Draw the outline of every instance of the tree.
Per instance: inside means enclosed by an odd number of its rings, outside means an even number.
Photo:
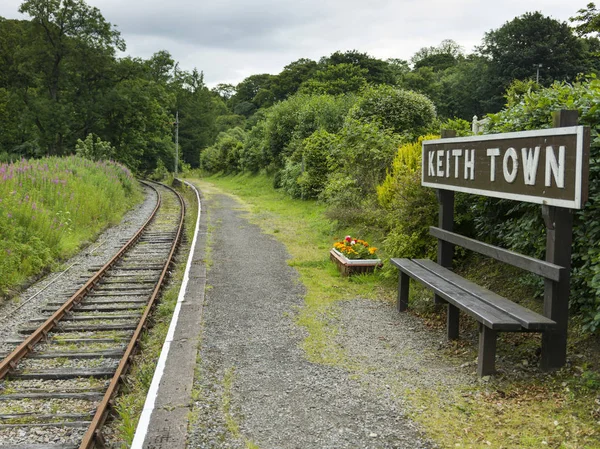
[[[18,11],[32,16],[32,26],[28,27],[24,46],[17,49],[17,57],[25,71],[33,75],[25,88],[20,90],[21,98],[37,128],[40,144],[49,154],[62,154],[73,149],[76,138],[86,136],[100,117],[95,107],[108,80],[116,49],[124,50],[125,46],[118,31],[104,19],[99,10],[86,4],[83,0],[25,0]]]
[[[570,21],[579,23],[575,27],[576,33],[580,36],[584,36],[600,32],[600,11],[597,10],[594,3],[589,3],[585,9],[578,10],[578,15],[570,18]]]
[[[379,125],[396,133],[414,137],[423,133],[432,123],[436,116],[436,111],[433,102],[425,96],[416,92],[399,89],[390,86],[382,85],[380,86],[370,86],[363,90],[360,97],[350,112],[349,116],[354,119]]]
[[[442,75],[440,72],[435,72],[432,67],[426,66],[415,68],[415,69],[405,74],[402,78],[400,86],[405,89],[421,93],[425,95],[437,105],[441,105],[442,87],[440,79]]]
[[[548,85],[556,80],[573,81],[578,74],[586,71],[586,52],[582,40],[575,36],[567,24],[543,15],[539,12],[525,14],[506,23],[498,29],[486,33],[479,51],[490,60],[491,74],[498,86],[495,96],[498,110],[502,105],[502,94],[513,80],[531,78],[536,76],[536,69],[540,68],[539,75],[539,82],[543,85]]]
[[[316,72],[314,76],[302,84],[299,91],[306,94],[323,94],[336,95],[357,92],[367,84],[367,79],[368,73],[367,69],[348,63],[339,63],[341,64],[329,65]]]
[[[219,83],[211,90],[216,93],[222,98],[226,101],[230,99],[235,93],[235,86],[231,84],[225,83]]]
[[[271,84],[273,93],[276,101],[281,101],[296,93],[301,85],[303,83],[312,77],[318,68],[318,64],[314,61],[306,58],[302,58],[285,66],[282,72],[281,72],[273,78]]]
[[[344,52],[336,51],[328,57],[321,59],[320,64],[322,66],[345,64],[350,64],[362,69],[366,70],[365,78],[368,83],[379,84],[394,84],[395,80],[394,76],[387,62],[373,57],[365,53],[358,52],[357,50],[352,50]]]
[[[413,55],[411,61],[415,69],[423,67],[430,67],[435,71],[443,70],[457,64],[459,59],[464,56],[463,55],[462,47],[450,38],[441,42],[437,47],[431,46],[422,48]]]
[[[137,172],[147,172],[153,170],[156,166],[159,159],[168,167],[173,167],[174,157],[173,126],[174,118],[170,111],[174,109],[175,99],[165,86],[144,78],[136,77],[131,79],[120,80],[106,95],[105,102],[107,107],[104,112],[103,128],[98,134],[102,139],[111,142],[116,149],[116,159],[123,163]]]
[[[36,128],[31,113],[26,109],[23,100],[28,92],[28,86],[33,82],[35,74],[27,70],[22,49],[26,44],[26,38],[29,34],[31,23],[27,21],[7,20],[0,17],[0,130],[0,152],[5,154],[3,159],[26,157],[35,154],[39,154],[39,146],[36,141]]]
[[[158,83],[163,83],[165,84],[172,80],[173,72],[176,66],[175,62],[169,52],[165,50],[156,52],[147,60],[143,63],[150,79]]]
[[[398,85],[402,82],[403,76],[410,72],[410,68],[408,62],[404,60],[397,58],[390,58],[386,60],[388,64],[394,80],[394,85]]]
[[[200,162],[200,152],[205,148],[213,144],[219,132],[217,121],[218,117],[227,113],[227,109],[223,101],[220,97],[214,95],[204,86],[193,91],[182,91],[179,96],[180,97],[178,107],[180,114],[180,121],[179,140],[181,148],[182,159],[193,167],[198,167]]]
[[[236,92],[231,99],[233,108],[238,104],[245,102],[254,103],[255,97],[261,89],[266,90],[270,88],[273,77],[271,74],[259,74],[255,75],[251,75],[245,79],[236,86]],[[255,104],[256,108],[260,106]]]
[[[471,121],[474,115],[481,117],[490,112],[497,110],[494,94],[497,88],[490,73],[491,69],[486,59],[477,55],[470,55],[456,65],[444,71],[440,79],[440,102],[438,111],[441,116],[449,118],[456,117]]]

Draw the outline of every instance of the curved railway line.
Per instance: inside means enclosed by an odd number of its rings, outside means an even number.
[[[150,186],[157,191],[158,201],[152,215],[140,229],[107,264],[99,268],[76,293],[64,303],[48,302],[43,310],[44,316],[30,318],[29,324],[17,330],[24,337],[5,342],[14,345],[14,349],[0,364],[0,448],[23,449],[84,449],[105,447],[101,429],[108,414],[110,405],[130,362],[168,272],[178,245],[182,238],[185,207],[182,197],[175,191],[163,185],[154,184]]]

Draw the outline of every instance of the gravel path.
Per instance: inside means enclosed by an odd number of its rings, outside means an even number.
[[[248,222],[236,201],[225,195],[210,195],[205,207],[210,217],[212,266],[208,274],[202,342],[195,386],[198,392],[188,443],[190,448],[332,449],[351,448],[430,448],[435,446],[422,437],[417,428],[405,415],[401,402],[392,394],[386,392],[384,375],[372,375],[383,380],[382,388],[374,388],[365,377],[353,375],[349,370],[313,364],[307,361],[299,346],[304,336],[293,320],[293,315],[303,304],[303,291],[294,270],[285,263],[289,257],[283,245]],[[364,350],[356,347],[381,332],[381,313],[389,315],[383,319],[389,322],[392,312],[390,305],[382,304],[377,316],[367,319],[372,301],[360,301],[342,306],[341,323],[346,335],[344,341],[354,358],[369,357],[370,342]],[[413,366],[411,376],[420,376],[418,370]],[[375,357],[372,362],[378,366],[383,362]]]

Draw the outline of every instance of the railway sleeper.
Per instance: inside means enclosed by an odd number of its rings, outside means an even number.
[[[21,445],[18,444],[14,445],[1,445],[2,449],[79,449],[79,445],[71,444],[35,444]]]
[[[125,292],[121,293],[117,292],[110,293],[98,292],[93,292],[88,295],[87,298],[108,298],[129,297],[134,296],[143,297],[147,297],[149,292],[139,293]]]
[[[21,428],[46,427],[77,427],[86,428],[91,424],[91,420],[89,421],[67,421],[47,423],[46,422],[36,423],[7,424],[0,424],[0,429]],[[15,448],[23,449],[31,446],[16,445]],[[52,448],[52,446],[45,445],[41,446],[39,445],[36,447]],[[2,445],[1,448],[6,448],[6,446]]]
[[[109,276],[102,280],[102,285],[111,285],[134,284],[132,283],[139,284],[155,284],[158,280],[154,278],[142,279],[138,279],[137,275],[130,275],[128,276]]]
[[[92,305],[76,306],[71,309],[71,312],[91,312],[95,311],[104,312],[131,311],[136,311],[144,309],[144,304],[126,305],[103,305]],[[56,311],[56,308],[47,307],[42,309],[43,312],[52,312]]]
[[[141,286],[137,283],[127,283],[121,282],[119,283],[113,283],[110,285],[111,283],[104,283],[100,284],[95,287],[94,292],[109,291],[141,291],[148,292],[152,291],[152,288],[144,287]],[[114,285],[115,284],[120,284],[118,285]]]
[[[65,325],[53,328],[51,332],[55,333],[84,332],[106,331],[119,330],[136,330],[138,322],[134,323],[106,324],[71,325]],[[37,330],[37,327],[24,327],[19,329],[19,333],[24,334],[29,334]]]
[[[112,266],[112,270],[119,271],[161,271],[164,267],[164,265],[151,265],[145,264],[147,265],[127,266],[118,265],[113,267]],[[87,272],[96,272],[103,268],[103,266],[93,266],[88,268]]]
[[[130,341],[133,333],[128,333],[127,335],[119,336],[115,336],[111,338],[60,338],[60,340],[56,340],[60,344],[67,344],[76,343],[84,344],[107,343],[126,343]]]
[[[88,297],[83,300],[75,307],[82,306],[95,305],[118,304],[125,304],[129,303],[134,304],[145,304],[148,302],[148,298],[145,296],[139,296],[140,299],[117,299],[113,297],[110,299],[100,299],[103,298],[99,296],[92,299]],[[53,302],[49,302],[45,305],[49,307],[51,306],[60,307],[65,303]]]
[[[95,351],[75,352],[77,351],[60,352],[48,351],[38,352],[34,352],[28,355],[28,358],[35,359],[50,359],[55,358],[78,359],[89,359],[106,358],[119,359],[123,356],[125,351],[122,349],[117,350]]]
[[[29,413],[24,413],[8,414],[0,415],[0,422],[5,421],[26,419],[33,418],[38,421],[47,422],[52,422],[57,419],[61,420],[84,421],[91,420],[93,417],[93,413],[82,414],[82,413],[77,414],[73,413],[53,414],[38,414],[31,412]],[[0,447],[4,448],[6,446],[0,446]]]
[[[9,378],[12,379],[29,380],[33,379],[44,380],[62,380],[82,378],[93,378],[97,379],[110,378],[114,375],[115,370],[103,368],[95,369],[78,369],[70,368],[67,370],[56,370],[34,371],[23,371],[17,370],[9,372]]]
[[[0,401],[9,401],[27,399],[70,399],[92,401],[97,401],[102,399],[104,395],[103,391],[93,391],[89,392],[79,392],[75,393],[55,392],[33,393],[15,393],[0,395]],[[4,415],[0,415],[1,420]]]
[[[112,320],[135,320],[140,318],[142,314],[141,313],[137,314],[117,315],[102,314],[98,315],[75,316],[73,315],[66,315],[62,318],[60,322],[86,321],[103,320],[109,321]],[[30,322],[44,322],[49,318],[45,317],[37,317],[30,319]]]

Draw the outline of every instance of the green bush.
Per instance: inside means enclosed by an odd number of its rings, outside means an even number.
[[[331,151],[328,157],[328,167],[329,175],[325,186],[321,193],[320,198],[330,205],[329,215],[345,224],[352,224],[358,221],[369,222],[378,217],[373,214],[372,207],[376,202],[375,198],[377,186],[383,181],[399,144],[400,138],[389,130],[382,130],[377,124],[348,119],[331,147]]]
[[[221,170],[220,153],[218,149],[214,146],[211,146],[202,150],[200,154],[200,165],[201,169],[209,173],[213,173],[217,172]]]
[[[331,134],[324,130],[318,130],[302,142],[301,150],[303,171],[298,181],[302,194],[302,198],[317,198],[326,185],[331,166],[330,159],[332,153],[339,140],[337,135]]]
[[[398,134],[414,138],[426,132],[432,124],[436,116],[436,111],[433,102],[423,95],[415,92],[396,88],[386,85],[369,86],[363,90],[357,102],[350,112],[350,117],[363,121],[373,123],[378,123]]]
[[[100,160],[111,160],[115,158],[116,154],[116,149],[108,142],[103,141],[97,136],[93,136],[95,134],[89,133],[85,140],[78,139],[76,145],[76,155],[95,161]]]
[[[262,120],[257,122],[248,133],[243,147],[239,149],[239,166],[242,171],[247,171],[253,173],[258,173],[260,170],[268,165],[267,151],[264,144],[265,140],[264,136],[265,132],[265,121]]]
[[[222,171],[226,173],[240,171],[240,156],[246,136],[245,130],[239,128],[234,128],[219,134],[214,145],[203,150],[200,155],[200,161],[202,169],[211,172],[217,172]]]
[[[299,198],[303,195],[299,184],[298,183],[298,179],[302,173],[302,164],[288,159],[284,168],[279,172],[276,188],[280,188],[287,194],[293,198]]]
[[[363,195],[375,196],[376,188],[384,179],[388,168],[391,164],[400,141],[400,137],[385,129],[381,129],[375,123],[366,123],[351,119],[348,119],[339,134],[339,139],[329,157],[329,168],[331,172],[337,172],[350,176],[354,181],[356,189]]]
[[[302,95],[298,94],[271,107],[266,114],[263,136],[265,140],[263,144],[268,156],[265,162],[281,168],[285,165],[285,159],[291,155],[294,149],[293,142],[298,143],[319,129],[323,129],[331,133],[336,133],[343,125],[344,119],[354,100],[353,96],[309,95]]]
[[[592,136],[589,182],[589,199],[583,210],[575,212],[570,305],[573,312],[578,313],[582,316],[586,329],[593,332],[600,328],[600,137],[600,81],[594,78],[571,85],[564,83],[556,83],[550,87],[525,93],[519,102],[513,99],[513,106],[490,116],[490,132],[506,132],[527,129],[547,128],[551,126],[551,115],[553,111],[561,109],[578,109],[580,116],[580,124],[591,126]],[[544,256],[545,238],[544,226],[538,205],[511,202],[486,198],[477,203],[475,208],[477,232],[482,237],[486,237],[504,246],[539,258]]]
[[[377,191],[378,202],[385,212],[388,233],[383,246],[386,253],[392,257],[433,257],[436,250],[436,242],[429,234],[429,226],[434,225],[437,217],[437,203],[434,190],[421,186],[421,155],[422,141],[439,138],[439,136],[428,135],[421,138],[416,142],[403,145],[398,149],[390,170],[382,184],[378,186]]]
[[[402,145],[398,150],[385,179],[377,188],[377,199],[382,211],[384,219],[383,227],[387,235],[384,241],[383,248],[388,256],[395,257],[434,258],[437,250],[437,241],[429,234],[429,227],[437,224],[438,214],[438,205],[434,189],[421,186],[421,174],[422,140],[438,139],[439,135],[427,135],[421,137],[415,142]],[[455,197],[455,229],[463,235],[472,235],[473,220],[471,206],[474,196],[457,193]]]

